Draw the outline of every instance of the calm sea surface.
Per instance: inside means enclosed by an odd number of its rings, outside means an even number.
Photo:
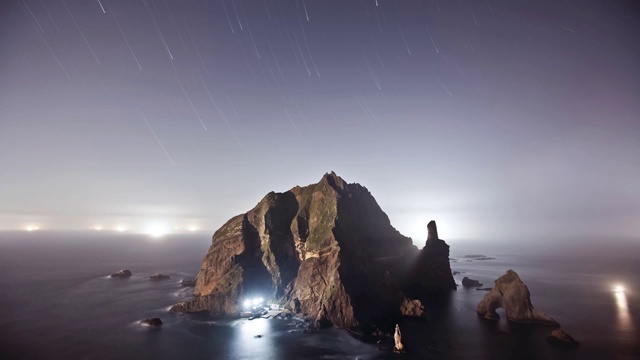
[[[361,342],[339,329],[326,329],[313,334],[304,334],[298,321],[271,319],[220,321],[167,313],[169,306],[190,295],[191,288],[180,287],[180,280],[193,278],[210,243],[209,236],[174,236],[158,240],[133,235],[62,233],[0,233],[0,359],[373,359],[398,358],[469,359],[640,359],[640,253],[633,251],[584,255],[537,255],[517,254],[517,247],[502,250],[513,255],[486,254],[497,259],[469,262],[461,256],[467,253],[452,243],[452,269],[463,272],[455,277],[458,284],[464,275],[480,281],[488,287],[509,268],[515,270],[530,289],[534,306],[550,315],[562,324],[562,328],[583,344],[576,350],[567,352],[551,347],[546,341],[550,328],[486,321],[476,315],[475,308],[486,292],[460,287],[429,321],[405,320],[400,324],[408,353],[403,355],[379,352],[374,345]],[[160,317],[166,323],[159,329],[150,329],[136,324],[138,319]],[[130,279],[109,279],[107,275],[123,268],[129,268],[134,274]],[[154,273],[169,274],[171,278],[164,281],[149,281],[148,276]],[[626,291],[622,293],[612,291],[616,284],[624,285]]]

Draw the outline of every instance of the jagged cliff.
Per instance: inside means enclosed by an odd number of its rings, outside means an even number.
[[[405,293],[416,299],[428,292],[456,289],[449,265],[449,247],[437,237],[434,221],[429,224],[430,236],[424,249],[419,251],[413,244],[411,239],[402,235],[394,228],[369,191],[359,184],[348,184],[333,172],[324,175],[320,182],[304,187],[296,187],[284,193],[269,193],[249,212],[232,218],[214,233],[211,246],[203,261],[196,283],[193,299],[173,306],[171,311],[182,312],[208,311],[216,316],[231,316],[239,314],[241,301],[246,297],[260,296],[280,299],[292,312],[310,319],[317,325],[330,325],[366,331],[374,326],[401,314],[401,306],[407,301]]]

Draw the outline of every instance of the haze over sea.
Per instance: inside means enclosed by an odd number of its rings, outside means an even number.
[[[400,324],[408,354],[402,355],[377,351],[375,344],[361,342],[340,329],[326,329],[310,334],[302,333],[299,321],[272,319],[215,320],[204,317],[174,315],[167,311],[169,306],[190,295],[192,288],[181,287],[180,280],[193,278],[210,243],[210,236],[199,234],[175,235],[154,239],[140,235],[89,232],[0,232],[0,287],[4,290],[0,300],[0,353],[3,359],[265,359],[366,359],[401,358],[467,359],[636,359],[640,357],[640,261],[638,245],[605,239],[586,241],[591,247],[564,246],[494,246],[490,243],[451,241],[452,270],[463,272],[455,277],[458,284],[465,275],[489,286],[508,269],[515,270],[530,289],[534,306],[555,318],[582,345],[570,353],[555,348],[545,342],[550,328],[506,323],[504,317],[497,323],[481,319],[474,309],[486,292],[460,287],[428,321],[405,320]],[[166,323],[159,329],[141,327],[137,320],[158,316]],[[111,279],[107,275],[122,268],[132,269],[133,275],[130,279]],[[468,261],[462,256],[479,252],[497,259]],[[149,281],[148,276],[154,273],[171,275],[167,281]],[[625,292],[612,291],[617,284],[624,286]]]

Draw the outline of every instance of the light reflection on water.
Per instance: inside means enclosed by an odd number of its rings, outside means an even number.
[[[273,338],[271,330],[271,325],[272,321],[262,318],[258,318],[253,320],[241,320],[234,324],[240,330],[235,338],[233,349],[233,357],[241,359],[265,359],[272,358],[274,354],[274,350]],[[256,336],[262,336],[257,339]]]
[[[631,333],[634,331],[633,327],[633,323],[629,309],[627,299],[627,294],[623,291],[615,291],[614,294],[617,311],[618,319],[618,327],[621,332],[626,333]]]

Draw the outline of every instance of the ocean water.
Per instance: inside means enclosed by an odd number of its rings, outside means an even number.
[[[172,236],[153,240],[143,236],[118,234],[50,233],[0,233],[0,359],[388,359],[640,359],[640,254],[636,251],[609,253],[595,251],[590,254],[517,254],[517,249],[503,248],[503,254],[486,253],[497,259],[468,261],[462,257],[466,250],[452,243],[452,269],[464,273],[454,276],[459,283],[464,275],[480,281],[488,287],[509,268],[515,270],[531,290],[533,305],[556,319],[565,331],[581,342],[581,347],[572,351],[562,351],[545,342],[550,328],[509,323],[503,318],[497,322],[488,321],[476,315],[475,308],[486,292],[461,287],[426,321],[404,319],[400,325],[407,354],[397,354],[377,351],[375,344],[363,343],[340,329],[326,329],[310,334],[303,333],[300,322],[293,320],[266,319],[214,320],[201,316],[175,315],[167,312],[169,306],[190,295],[191,288],[180,287],[180,280],[193,278],[210,243],[209,236],[197,235]],[[149,317],[160,317],[165,323],[159,330],[140,326],[136,321]],[[111,279],[107,275],[123,268],[131,269],[134,275],[128,279]],[[169,280],[151,281],[147,276],[158,272],[172,276]],[[618,284],[625,286],[625,292],[614,292],[613,287]]]

